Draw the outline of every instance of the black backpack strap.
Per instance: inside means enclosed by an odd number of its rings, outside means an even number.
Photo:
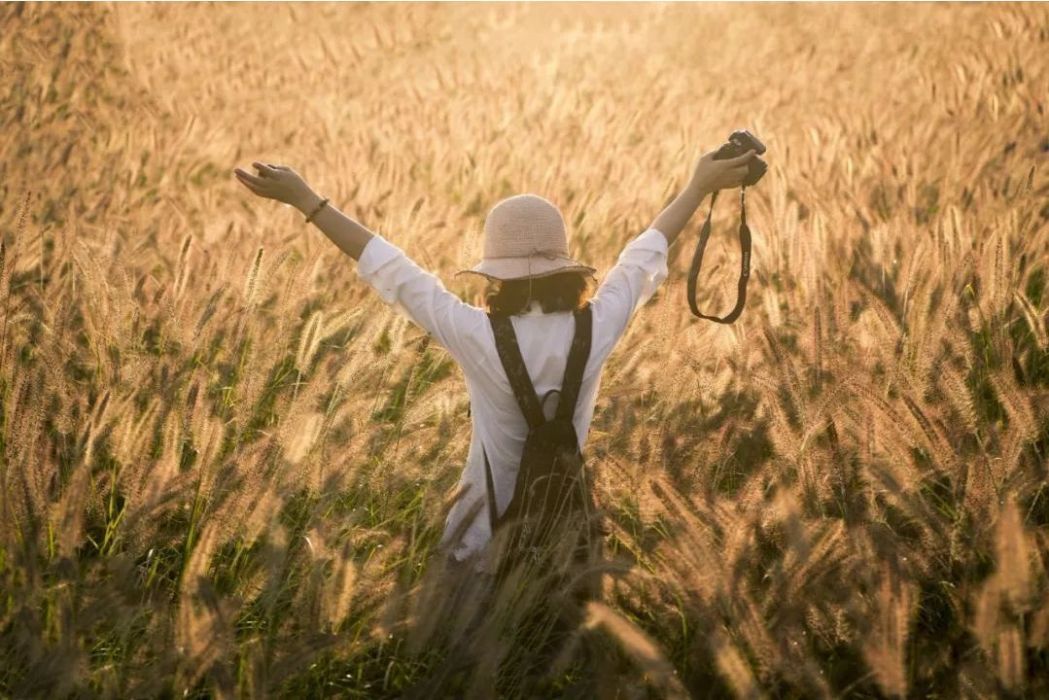
[[[575,332],[567,360],[557,411],[556,418],[562,420],[572,421],[581,386],[584,370],[590,354],[592,334],[592,310],[589,301],[585,306],[574,313],[575,325]]]
[[[490,313],[488,315],[495,339],[496,348],[518,404],[530,428],[534,429],[545,422],[545,417],[523,359],[510,318],[506,316],[495,316]]]
[[[482,446],[485,464],[485,474],[487,501],[487,508],[491,532],[494,533],[497,527],[499,520],[496,501],[494,491],[494,483],[489,461],[486,452]]]
[[[737,287],[737,301],[735,306],[724,318],[702,313],[698,308],[695,298],[697,279],[702,264],[704,253],[711,231],[711,218],[714,205],[718,193],[714,192],[711,199],[710,210],[701,231],[700,238],[695,251],[687,280],[687,299],[692,313],[697,317],[724,324],[733,323],[742,312],[746,301],[746,293],[750,267],[751,247],[751,232],[746,221],[745,196],[745,187],[740,193],[741,211],[739,238],[742,257],[740,274]]]

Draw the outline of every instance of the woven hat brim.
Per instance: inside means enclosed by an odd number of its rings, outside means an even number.
[[[569,258],[561,258],[551,259],[543,257],[522,257],[512,258],[486,259],[469,269],[459,271],[455,275],[474,274],[501,281],[545,277],[564,272],[581,272],[592,276],[596,275],[596,269]]]

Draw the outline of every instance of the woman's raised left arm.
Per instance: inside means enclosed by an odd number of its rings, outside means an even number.
[[[698,160],[688,184],[674,200],[660,213],[651,226],[663,233],[667,240],[668,247],[674,243],[680,233],[702,201],[709,194],[719,190],[739,187],[748,172],[748,163],[755,154],[755,150],[751,150],[733,159],[714,160],[715,151],[708,152]]]

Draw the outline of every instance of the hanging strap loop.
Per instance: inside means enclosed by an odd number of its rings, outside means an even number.
[[[709,212],[700,234],[687,279],[687,298],[692,313],[697,317],[723,324],[729,324],[735,321],[741,314],[746,302],[747,283],[749,278],[752,239],[750,230],[746,220],[745,187],[740,192],[741,212],[740,216],[739,239],[741,251],[741,269],[737,287],[737,299],[735,307],[724,317],[705,314],[699,310],[696,300],[696,285],[706,246],[710,237],[712,213],[719,192],[713,192]]]

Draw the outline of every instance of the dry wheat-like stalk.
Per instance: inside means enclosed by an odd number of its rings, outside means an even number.
[[[916,611],[917,599],[913,584],[902,580],[886,565],[882,571],[880,584],[875,599],[875,611],[873,628],[863,644],[863,653],[874,674],[880,688],[888,695],[896,697],[906,697],[908,692],[907,667],[907,651],[911,622]]]
[[[769,145],[770,174],[747,197],[755,248],[747,312],[729,329],[691,319],[680,296],[695,220],[668,256],[669,276],[608,359],[588,441],[617,563],[604,577],[604,612],[627,656],[601,655],[602,691],[709,694],[713,673],[731,696],[905,695],[918,687],[951,697],[1049,693],[1041,655],[1049,637],[1044,477],[1047,234],[1044,199],[1045,9],[1038,5],[892,6],[478,6],[0,5],[0,206],[0,619],[0,627],[18,630],[0,642],[0,696],[257,696],[317,687],[348,695],[399,695],[411,684],[439,695],[454,684],[437,657],[447,645],[471,666],[452,695],[525,695],[528,662],[549,630],[523,612],[543,602],[538,572],[520,572],[488,602],[479,595],[456,608],[439,576],[437,541],[469,443],[464,380],[457,371],[416,393],[421,351],[438,364],[450,359],[355,276],[352,263],[285,206],[251,197],[227,173],[255,158],[294,165],[316,188],[475,302],[480,289],[449,274],[481,256],[484,211],[503,196],[534,190],[560,203],[575,252],[604,272],[677,190],[692,160],[738,125],[754,129]],[[701,294],[715,304],[728,298],[738,253],[731,236],[715,238]],[[916,592],[944,591],[957,620],[931,635]],[[592,635],[576,628],[545,672],[563,675]],[[384,401],[410,381],[397,426],[381,419]],[[760,83],[738,72],[743,45],[748,64],[773,66]],[[679,106],[704,94],[704,110],[682,123]],[[718,202],[716,226],[730,232],[737,211]],[[683,57],[704,70],[682,72],[681,46],[710,49]]]
[[[648,679],[668,698],[687,698],[688,694],[677,677],[673,666],[668,662],[656,643],[634,624],[604,604],[597,602],[589,602],[586,607],[585,628],[592,629],[600,626],[615,638],[623,649],[643,671]]]
[[[717,667],[720,672],[728,681],[736,696],[740,698],[759,698],[764,697],[749,667],[744,658],[729,636],[723,629],[717,628],[714,632],[710,643],[714,650]]]

